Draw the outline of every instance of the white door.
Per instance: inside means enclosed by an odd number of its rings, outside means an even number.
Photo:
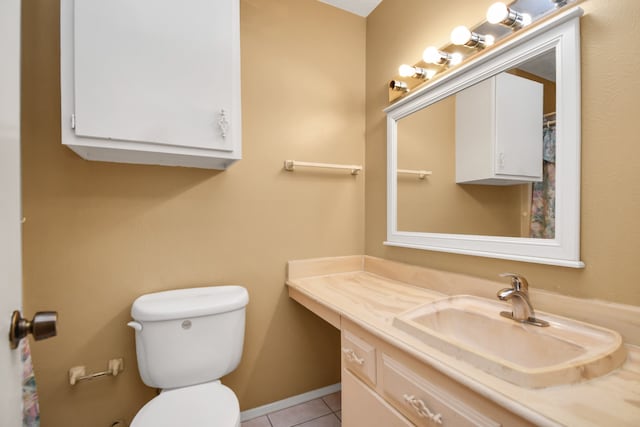
[[[21,309],[21,221],[20,194],[20,15],[20,0],[1,0],[0,5],[0,56],[1,60],[0,73],[0,380],[0,426],[17,427],[22,424],[21,411],[21,366],[19,350],[10,350],[8,338],[10,319],[13,310]]]

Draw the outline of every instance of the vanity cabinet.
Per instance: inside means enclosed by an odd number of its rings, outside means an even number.
[[[224,169],[241,157],[239,0],[197,1],[185,4],[168,0],[107,0],[61,0],[61,97],[62,143],[84,158],[90,160]]]
[[[466,184],[513,185],[542,180],[543,150],[543,84],[534,81],[503,72],[461,91],[455,95],[455,143],[456,183]]]
[[[393,407],[383,399],[372,389],[361,381],[348,370],[343,369],[341,377],[342,393],[343,404],[341,416],[342,424],[346,427],[370,427],[374,426],[395,427],[411,427],[414,425]]]
[[[515,415],[406,353],[382,340],[355,324],[343,318],[341,324],[343,410],[343,426],[354,427],[377,425],[394,426],[418,426],[422,427],[445,426],[465,427],[534,426],[527,421]],[[370,422],[377,419],[386,421]]]

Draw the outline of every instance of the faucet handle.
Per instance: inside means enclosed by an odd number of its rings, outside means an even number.
[[[501,277],[507,277],[511,278],[511,282],[512,286],[516,291],[520,291],[527,292],[528,290],[528,282],[526,278],[516,273],[502,273],[498,275]]]

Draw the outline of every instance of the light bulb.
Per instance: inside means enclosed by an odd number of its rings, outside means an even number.
[[[450,65],[457,65],[461,63],[463,59],[462,55],[461,54],[456,52],[456,53],[451,54],[451,58],[449,62]]]
[[[509,8],[503,2],[497,2],[490,6],[486,15],[487,22],[494,24],[500,24],[514,28],[520,28],[524,26],[529,25],[532,21],[531,15],[520,13]]]
[[[487,11],[486,18],[489,23],[494,24],[500,23],[508,17],[509,11],[508,7],[502,2],[497,2],[490,6]]]
[[[427,63],[437,64],[442,62],[443,55],[442,54],[438,49],[432,46],[428,47],[427,47],[423,53],[423,60]]]
[[[399,75],[402,77],[408,77],[422,79],[428,79],[432,78],[435,74],[435,70],[428,70],[424,68],[420,67],[411,66],[406,64],[404,64],[399,67]]]
[[[456,45],[463,45],[468,42],[471,38],[471,31],[467,27],[463,26],[457,26],[451,33],[451,42]]]
[[[451,36],[451,42],[456,45],[463,45],[467,47],[474,48],[482,48],[491,45],[495,42],[495,37],[491,35],[484,35],[480,34],[470,31],[467,27],[463,26],[458,26],[452,31]]]
[[[494,36],[489,34],[484,36],[485,37],[484,44],[486,46],[490,46],[494,44],[495,42],[495,38]]]
[[[400,76],[403,77],[410,77],[414,75],[415,73],[415,68],[411,66],[406,64],[402,64],[399,68],[398,71]]]
[[[423,53],[423,61],[427,63],[442,65],[446,64],[449,65],[456,65],[462,62],[462,55],[459,53],[454,53],[450,54],[446,52],[441,51],[434,47],[430,45]]]

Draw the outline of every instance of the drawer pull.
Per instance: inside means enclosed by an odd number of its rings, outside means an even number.
[[[345,355],[346,359],[350,362],[355,363],[361,366],[364,365],[365,361],[363,358],[358,357],[354,350],[346,348],[343,348],[342,351]]]
[[[429,410],[429,409],[421,399],[417,399],[415,396],[411,395],[404,394],[403,396],[405,401],[411,405],[415,409],[417,413],[420,417],[425,417],[431,420],[437,424],[442,425],[442,415],[439,413],[435,414]]]

